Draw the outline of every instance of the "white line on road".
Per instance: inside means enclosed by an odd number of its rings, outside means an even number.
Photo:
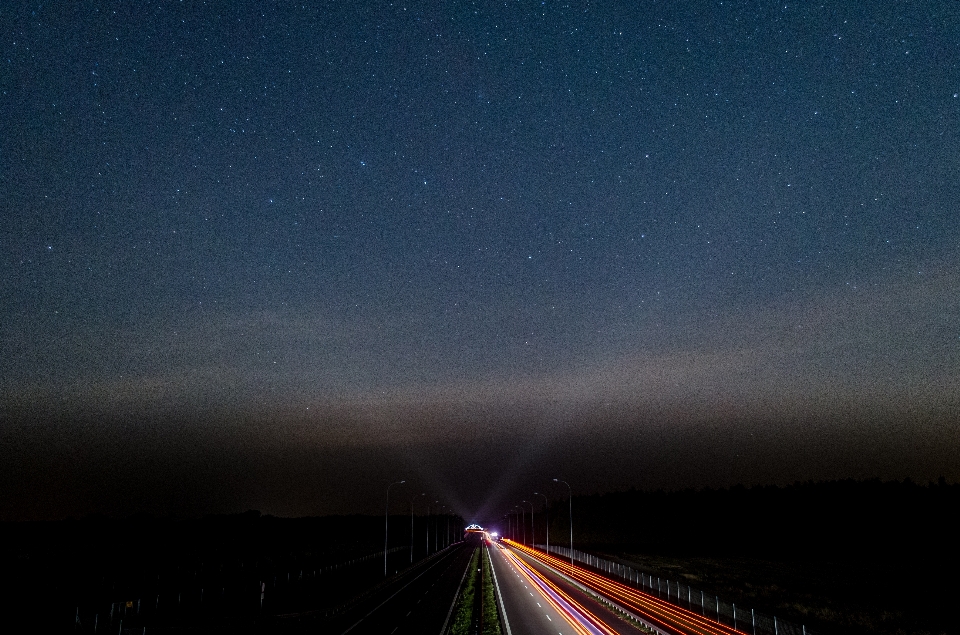
[[[506,635],[512,635],[502,597],[497,579],[495,568],[493,565],[493,558],[489,556],[489,549],[488,552],[488,556],[490,559],[491,567],[491,571],[496,590],[496,594],[499,601],[505,632],[506,630]]]
[[[453,601],[451,604],[439,635],[445,635],[447,632],[447,627],[449,623],[452,612],[459,596],[460,590],[463,585],[463,582],[470,567],[468,562],[456,591]]]
[[[371,615],[422,576],[441,562],[447,557],[445,556],[436,561],[385,600],[378,605],[354,624],[344,631],[341,635],[345,635],[352,630],[364,620]]]

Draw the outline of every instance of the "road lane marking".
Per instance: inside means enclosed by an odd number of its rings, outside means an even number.
[[[561,560],[550,556],[545,556],[525,548],[520,548],[523,553],[540,564],[545,566],[586,592],[606,596],[605,602],[611,603],[620,610],[647,627],[656,629],[662,626],[670,628],[679,628],[712,635],[734,635],[740,632],[678,606],[664,602],[646,592],[626,586],[611,579],[585,571],[578,567],[571,567]],[[632,612],[637,610],[639,615]]]
[[[445,555],[434,562],[428,567],[386,599],[361,618],[355,623],[344,631],[341,635],[346,635],[364,620],[375,612],[384,605],[417,580],[439,564],[444,561],[447,556]]]
[[[529,567],[514,553],[506,552],[505,556],[523,570],[528,580],[535,585],[544,597],[551,605],[561,618],[565,620],[576,632],[582,635],[616,635],[613,631],[596,616],[564,593],[557,586]],[[551,622],[552,620],[549,615],[545,614]]]
[[[441,635],[445,635],[447,632],[447,627],[459,594],[459,590],[462,586],[470,567],[468,561],[459,585],[455,594],[440,632]]]
[[[491,565],[491,571],[496,591],[496,595],[500,606],[504,629],[506,631],[506,635],[512,635],[503,600],[496,573],[496,568],[493,564],[493,559],[488,550],[488,555]],[[504,556],[501,549],[500,554],[504,561],[510,564],[509,559]]]

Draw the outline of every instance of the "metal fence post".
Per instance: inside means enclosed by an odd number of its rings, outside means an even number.
[[[752,625],[753,635],[756,635],[755,614],[755,612],[753,608],[751,608],[751,619]],[[776,629],[776,624],[775,627]]]

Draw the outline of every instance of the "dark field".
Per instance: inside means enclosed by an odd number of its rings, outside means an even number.
[[[958,588],[954,574],[960,561],[955,515],[960,506],[960,486],[941,483],[922,486],[909,482],[852,481],[796,484],[785,488],[765,487],[661,493],[629,492],[574,498],[575,547],[627,564],[650,574],[686,584],[747,610],[751,609],[804,625],[818,633],[951,634],[960,632],[956,606]],[[568,541],[566,504],[551,507],[550,543],[564,545]],[[543,525],[538,525],[538,542],[543,542]]]
[[[154,632],[204,631],[280,631],[306,613],[314,617],[338,612],[384,580],[384,518],[363,516],[285,519],[250,513],[193,520],[171,520],[137,517],[121,520],[98,518],[52,522],[10,523],[0,525],[3,540],[0,561],[5,619],[32,626],[39,632],[105,632],[148,627]],[[415,518],[413,553],[410,549],[410,516],[392,516],[387,565],[391,575],[426,556],[428,524],[430,532],[430,552],[453,540],[460,520],[452,517]]]
[[[954,576],[960,557],[953,515],[960,506],[960,486],[943,482],[922,486],[909,482],[847,481],[788,486],[673,492],[626,492],[573,498],[574,546],[702,591],[739,606],[800,624],[817,633],[960,634],[955,609],[957,590]],[[282,632],[306,613],[314,617],[338,611],[369,591],[383,579],[383,517],[357,516],[287,519],[251,513],[183,520],[136,517],[124,519],[91,518],[53,522],[3,523],[0,527],[0,594],[5,620],[26,624],[40,632],[94,632],[117,632],[146,626],[154,632]],[[456,538],[462,519],[447,516],[415,517],[411,556],[409,515],[391,515],[387,572],[392,574],[425,557],[430,552]],[[569,539],[567,501],[557,500],[550,507],[550,543],[564,546]],[[536,542],[544,542],[545,515],[536,511]]]

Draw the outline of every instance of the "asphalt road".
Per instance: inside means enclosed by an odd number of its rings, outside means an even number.
[[[578,588],[568,580],[573,579],[580,585],[608,599],[661,632],[670,635],[743,635],[742,632],[649,594],[621,581],[610,578],[579,566],[571,566],[569,561],[513,544],[510,551],[524,554],[520,558],[526,566],[535,571],[541,571],[546,579],[554,581],[564,588]]]
[[[440,634],[476,544],[458,543],[383,585],[357,605],[324,626],[323,632],[346,635],[368,635]]]
[[[490,543],[489,549],[510,635],[637,635],[643,632],[601,603],[564,579],[531,559],[521,557],[514,551],[498,543]]]

